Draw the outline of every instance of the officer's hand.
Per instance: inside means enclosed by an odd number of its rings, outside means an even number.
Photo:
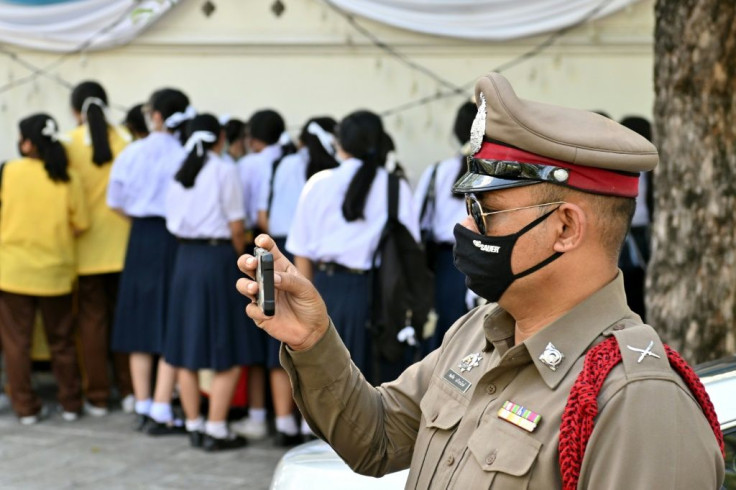
[[[255,241],[256,245],[272,253],[274,260],[275,316],[266,316],[256,302],[258,291],[258,284],[252,279],[256,276],[257,259],[247,254],[241,256],[238,261],[238,268],[250,278],[240,278],[236,286],[239,292],[253,301],[246,307],[246,314],[253,319],[258,327],[263,328],[269,335],[286,344],[294,350],[305,350],[311,347],[324,335],[329,325],[329,321],[325,304],[312,283],[298,272],[296,267],[283,256],[270,236],[263,234],[257,237]]]

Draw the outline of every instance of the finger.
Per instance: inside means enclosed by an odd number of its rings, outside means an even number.
[[[246,278],[240,278],[236,283],[236,288],[241,295],[248,297],[252,301],[256,301],[256,296],[258,293],[258,284],[254,281],[250,280]]]
[[[251,255],[247,254],[243,254],[238,258],[237,263],[238,268],[245,274],[251,277],[251,278],[255,278],[255,272],[257,268],[257,260]]]
[[[276,289],[292,294],[297,297],[304,297],[316,293],[313,284],[303,276],[298,274],[286,272],[287,273],[278,272],[274,272],[274,284]]]
[[[267,320],[274,317],[266,316],[258,305],[254,302],[247,305],[245,310],[246,314],[250,317],[259,328],[263,328],[263,323]]]
[[[260,234],[255,240],[255,245],[268,251],[273,255],[275,270],[287,271],[292,264],[279,249],[272,238],[267,234]]]

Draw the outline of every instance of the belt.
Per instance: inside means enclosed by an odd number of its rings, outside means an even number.
[[[367,274],[370,270],[356,269],[347,267],[335,262],[317,262],[317,268],[319,271],[326,272],[329,276],[337,272],[352,274],[357,275],[362,275]]]
[[[214,238],[202,238],[196,239],[182,238],[178,238],[178,241],[183,244],[201,245],[218,246],[216,245],[230,244],[232,243],[230,239]]]

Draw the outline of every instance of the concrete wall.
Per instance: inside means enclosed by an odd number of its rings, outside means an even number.
[[[272,107],[282,112],[294,135],[309,116],[328,113],[338,119],[356,108],[368,108],[379,112],[434,93],[443,88],[435,81],[405,66],[374,46],[320,0],[284,0],[286,11],[279,19],[270,10],[272,0],[212,0],[217,8],[209,18],[202,13],[202,0],[182,0],[176,8],[131,45],[111,50],[66,56],[53,72],[72,83],[91,78],[103,83],[113,104],[127,106],[144,101],[155,88],[174,85],[188,93],[196,109],[246,118],[257,108]],[[541,54],[505,72],[521,97],[587,109],[603,109],[617,119],[628,114],[650,115],[653,102],[653,0],[644,0],[609,17],[572,29]],[[388,27],[359,18],[359,22],[397,50],[456,84],[463,85],[540,44],[547,36],[502,43],[469,42],[421,35]],[[396,140],[400,158],[415,180],[424,167],[453,152],[457,148],[450,131],[454,113],[464,98],[455,96],[385,118],[386,127]],[[41,78],[0,95],[0,160],[16,156],[17,121],[25,115],[44,110],[54,115],[65,129],[73,125],[68,106],[69,90],[50,80]],[[29,71],[6,57],[0,57],[0,83],[27,75]],[[44,66],[57,60],[59,55],[25,51],[6,45],[34,64]]]

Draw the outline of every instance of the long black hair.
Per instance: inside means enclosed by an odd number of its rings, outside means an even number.
[[[312,124],[316,125],[328,134],[334,136],[337,125],[337,121],[330,117],[324,116],[309,119],[302,129],[299,139],[308,152],[309,158],[305,176],[307,180],[316,173],[320,171],[337,167],[339,164],[334,155],[335,151],[334,146],[331,148],[326,148],[321,139],[309,129]]]
[[[470,140],[470,132],[473,121],[477,113],[477,106],[472,102],[469,101],[462,104],[458,109],[453,128],[453,132],[460,144],[464,146]],[[458,173],[454,181],[455,183],[466,173],[465,156],[460,157]],[[457,199],[464,199],[464,194],[458,194],[452,193],[453,197]]]
[[[96,81],[85,81],[78,84],[73,90],[71,96],[71,105],[74,110],[80,113],[89,130],[93,150],[92,161],[98,166],[111,162],[113,158],[109,140],[108,127],[104,110],[108,103],[107,95],[103,87]]]
[[[43,160],[45,169],[51,181],[66,182],[70,180],[68,172],[68,159],[63,145],[57,140],[58,134],[58,126],[55,120],[49,115],[43,113],[30,116],[20,121],[19,126],[20,133],[23,140],[29,140],[35,147],[38,153],[38,157]]]
[[[208,133],[212,135],[213,141],[201,141],[192,147],[175,176],[175,180],[181,183],[185,188],[189,188],[193,187],[197,176],[204,166],[208,158],[207,151],[216,145],[221,133],[222,128],[217,118],[210,114],[199,114],[191,121],[189,125],[190,138],[197,138],[200,132]]]
[[[143,112],[143,104],[137,104],[128,110],[125,117],[124,123],[133,137],[145,138],[149,133]]]
[[[349,222],[362,219],[366,200],[378,168],[385,163],[382,153],[382,141],[384,133],[382,121],[378,115],[365,109],[350,114],[341,121],[338,128],[338,140],[341,147],[345,152],[362,161],[362,164],[353,177],[348,187],[342,206],[342,212],[345,219]]]
[[[174,124],[165,122],[173,115],[178,113],[185,114],[190,104],[189,98],[181,91],[177,89],[168,88],[164,88],[153,93],[149,100],[149,105],[152,112],[159,112],[164,120],[164,127],[171,133],[179,133],[180,140],[184,145],[187,138],[184,130],[188,120],[184,119]]]

